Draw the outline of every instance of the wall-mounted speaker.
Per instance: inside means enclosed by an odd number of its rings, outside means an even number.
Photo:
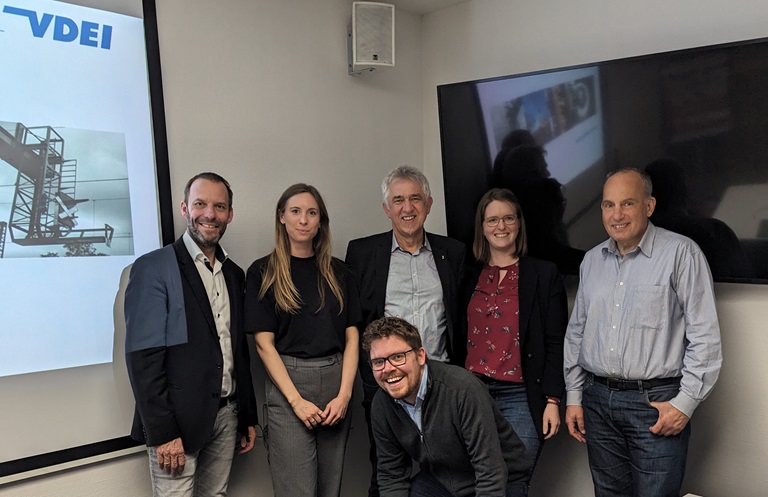
[[[353,2],[352,13],[348,28],[348,74],[356,74],[381,68],[391,67],[395,66],[395,9],[394,5],[375,2]]]

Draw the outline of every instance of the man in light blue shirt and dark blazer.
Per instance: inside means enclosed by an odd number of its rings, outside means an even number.
[[[347,249],[346,260],[350,266],[358,286],[363,317],[360,330],[381,316],[396,316],[407,320],[419,330],[427,354],[431,360],[455,364],[463,366],[466,353],[466,328],[465,303],[461,302],[460,291],[464,272],[466,252],[464,244],[451,238],[426,232],[423,227],[432,205],[429,183],[423,172],[409,166],[401,166],[390,172],[382,182],[383,209],[393,226],[390,231],[350,241]],[[369,454],[372,466],[372,475],[368,497],[378,497],[376,451],[370,422],[372,399],[379,388],[368,363],[361,360],[359,364],[364,396],[363,402],[371,447]]]

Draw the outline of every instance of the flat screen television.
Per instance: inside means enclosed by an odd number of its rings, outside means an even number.
[[[768,284],[768,38],[643,56],[524,74],[437,86],[448,235],[472,245],[474,214],[479,198],[492,186],[509,186],[518,195],[528,227],[529,255],[556,261],[564,274],[577,274],[582,254],[607,238],[600,217],[601,188],[607,173],[626,166],[649,171],[658,203],[652,221],[657,225],[685,234],[696,241],[707,256],[715,281]]]

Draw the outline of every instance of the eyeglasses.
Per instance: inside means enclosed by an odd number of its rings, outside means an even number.
[[[504,225],[508,226],[512,226],[518,223],[518,215],[508,215],[501,217],[490,217],[485,219],[484,221],[487,226],[494,227],[498,225],[500,221],[503,221]]]
[[[375,358],[370,360],[369,363],[371,364],[372,370],[377,371],[383,370],[387,361],[393,366],[402,366],[404,363],[405,365],[407,353],[415,351],[413,348],[403,352],[396,353],[384,358]]]

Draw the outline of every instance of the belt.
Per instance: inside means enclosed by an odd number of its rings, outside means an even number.
[[[604,377],[593,375],[593,381],[605,385],[608,389],[621,391],[632,390],[636,390],[640,391],[650,389],[656,387],[665,386],[675,384],[679,384],[681,377],[662,378],[646,380],[629,380]]]
[[[225,407],[231,403],[235,402],[237,400],[237,396],[236,395],[232,395],[228,397],[222,397],[220,398],[219,409]]]

